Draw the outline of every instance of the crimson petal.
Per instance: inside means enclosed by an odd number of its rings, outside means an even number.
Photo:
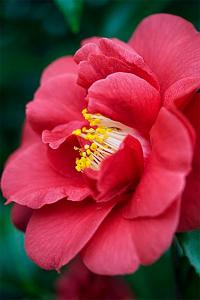
[[[179,201],[175,201],[171,207],[161,216],[154,218],[142,218],[131,220],[124,219],[122,215],[122,209],[114,209],[99,228],[93,237],[82,251],[83,260],[87,267],[93,272],[104,275],[115,275],[135,272],[140,264],[149,264],[157,260],[170,245],[177,226],[179,214]]]
[[[34,212],[27,227],[25,239],[25,247],[30,258],[41,267],[45,269],[55,269],[59,270],[62,266],[69,262],[84,246],[91,238],[103,220],[110,211],[113,205],[109,205],[98,207],[95,202],[90,201],[86,201],[79,203],[72,203],[64,199],[55,204],[46,206]]]
[[[151,138],[152,150],[150,157],[145,169],[144,174],[130,202],[125,209],[125,216],[129,218],[134,218],[148,216],[155,216],[160,214],[171,205],[174,200],[183,192],[187,175],[190,171],[193,152],[193,145],[189,128],[185,126],[186,124],[175,115],[164,108],[162,108],[159,114],[155,124],[152,129],[150,134]]]
[[[123,192],[125,190],[134,188],[136,184],[140,177],[143,170],[143,155],[140,143],[136,139],[129,135],[125,139],[122,145],[118,151],[103,161],[99,173],[99,179],[97,185],[99,192],[97,199],[97,201],[107,201]],[[123,173],[122,170],[122,165],[123,167]]]
[[[90,88],[88,92],[88,101],[89,99],[88,107],[91,112],[100,113],[105,116],[139,130],[146,133],[148,132],[155,120],[161,104],[160,99],[159,92],[149,84],[149,83],[133,74],[119,72],[114,74],[110,75],[105,79],[100,80],[94,83]]]
[[[72,56],[66,56],[55,60],[51,64],[46,67],[42,74],[40,82],[42,84],[46,81],[56,76],[63,74],[67,74],[71,73],[73,74],[77,74],[78,70],[78,67],[74,60]]]
[[[25,231],[28,223],[33,212],[33,210],[32,209],[25,206],[20,205],[16,203],[15,203],[12,208],[11,213],[11,218],[13,223],[19,230],[24,231]]]
[[[151,69],[157,76],[163,93],[172,85],[177,81],[189,77],[195,80],[200,77],[200,34],[195,29],[191,23],[177,16],[166,14],[157,14],[148,17],[141,22],[137,28],[129,42],[129,45],[133,47],[144,59]],[[178,92],[176,88],[174,96],[176,98]]]
[[[146,64],[141,56],[137,53],[127,44],[119,40],[115,39],[99,38],[94,41],[88,42],[77,51],[74,57],[75,61],[79,64],[78,79],[78,83],[87,89],[97,80],[105,78],[110,74],[117,72],[126,72],[135,74],[140,77],[146,80],[151,84],[157,89],[159,89],[159,85],[153,73]]]
[[[3,173],[1,184],[3,193],[8,203],[13,202],[33,208],[39,208],[46,204],[53,203],[67,196],[71,200],[78,201],[84,199],[88,194],[88,190],[85,185],[81,176],[73,176],[74,173],[70,174],[69,170],[65,177],[54,171],[49,164],[46,154],[46,145],[38,144],[37,143],[31,146],[19,149],[8,162]]]
[[[34,97],[34,100],[27,105],[27,109],[26,111],[28,120],[29,120],[32,126],[36,131],[41,132],[46,129],[46,130],[50,130],[59,125],[64,124],[71,121],[78,120],[83,120],[81,110],[86,107],[87,103],[84,99],[85,97],[85,90],[76,84],[76,75],[72,74],[66,75],[60,75],[52,78],[46,81],[43,85],[39,87]]]
[[[196,134],[196,143],[195,147],[193,160],[192,169],[190,173],[187,178],[186,184],[182,199],[181,209],[181,213],[179,227],[179,231],[183,231],[195,229],[200,227],[200,96],[198,93],[185,109],[185,113],[187,117],[193,126],[195,130]]]

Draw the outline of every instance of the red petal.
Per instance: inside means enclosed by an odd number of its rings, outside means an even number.
[[[32,214],[33,210],[25,206],[20,205],[15,203],[12,208],[11,213],[11,218],[13,223],[19,230],[24,231],[25,231],[30,218]]]
[[[183,195],[181,209],[181,215],[179,227],[179,231],[191,230],[200,227],[200,96],[198,93],[185,109],[185,113],[187,117],[193,126],[195,130],[196,134],[196,143],[195,147],[192,167],[192,171],[190,173],[187,178],[186,185]]]
[[[28,206],[32,208],[38,208],[46,204],[55,202],[67,196],[71,199],[75,201],[84,199],[88,195],[88,191],[84,184],[81,176],[74,176],[68,172],[65,177],[62,176],[54,171],[50,166],[46,156],[46,147],[39,144],[35,144],[32,146],[20,149],[8,163],[3,173],[1,184],[4,196],[7,199],[7,203],[13,201],[22,205]]]
[[[85,264],[92,272],[103,275],[114,275],[130,273],[134,272],[138,268],[139,264],[139,260],[137,252],[135,248],[135,242],[132,238],[131,231],[131,221],[125,220],[122,216],[121,210],[114,209],[104,221],[99,228],[93,237],[83,250],[82,252],[83,260]]]
[[[81,128],[85,125],[85,122],[76,121],[72,121],[66,124],[60,125],[56,127],[51,131],[47,130],[44,130],[42,133],[42,139],[43,143],[48,144],[52,149],[56,149],[59,148],[60,145],[66,141],[68,137],[72,135],[72,131],[76,129]]]
[[[23,128],[22,136],[22,140],[21,145],[24,146],[29,146],[40,141],[41,139],[40,135],[39,135],[34,131],[30,125],[31,124],[27,121],[25,121]]]
[[[41,138],[40,135],[35,132],[30,125],[30,123],[26,120],[24,123],[22,131],[21,142],[21,144],[19,148],[13,153],[9,157],[7,160],[5,165],[4,168],[6,167],[8,163],[10,163],[11,160],[14,159],[15,155],[16,155],[21,151],[22,147],[24,148],[34,144],[40,142]]]
[[[147,265],[152,263],[158,259],[167,249],[171,244],[174,234],[176,230],[180,214],[180,201],[176,199],[172,205],[161,215],[155,218],[143,218],[135,219],[135,221],[129,221],[133,222],[131,227],[132,229],[132,237],[135,243],[137,253],[140,259],[141,264]]]
[[[82,252],[84,262],[91,271],[96,273],[108,275],[114,275],[130,273],[134,272],[138,268],[139,264],[148,264],[152,263],[159,258],[170,245],[178,222],[179,212],[179,205],[177,200],[163,215],[156,218],[143,218],[132,220],[127,220],[122,217],[122,212],[114,210],[106,219],[86,246]]]
[[[156,74],[161,86],[161,91],[163,92],[171,85],[177,81],[186,77],[199,78],[200,76],[200,36],[191,23],[177,16],[166,14],[157,14],[148,17],[141,22],[129,42],[129,43],[144,59],[154,73]]]
[[[182,108],[187,105],[187,104],[190,100],[193,94],[195,94],[200,87],[200,78],[187,77],[178,81],[177,81],[169,87],[166,91],[164,95],[164,106],[169,108],[174,106],[180,108],[178,109]]]
[[[148,216],[155,216],[160,214],[183,192],[186,177],[191,168],[191,163],[193,152],[193,144],[191,138],[190,133],[184,123],[175,115],[164,108],[162,108],[159,114],[155,124],[152,129],[150,134],[151,138],[152,150],[151,154],[142,178],[131,201],[127,206],[125,212],[125,216],[129,218]]]
[[[79,203],[72,203],[63,199],[62,201],[52,205],[49,205],[39,210],[35,211],[27,227],[25,241],[25,245],[27,252],[31,259],[41,267],[45,269],[55,269],[59,270],[62,266],[69,262],[83,247],[93,235],[103,220],[112,208],[113,206],[109,205],[99,207],[93,202],[86,201]]]
[[[83,46],[88,43],[97,43],[98,44],[99,39],[103,38],[102,37],[92,36],[93,37],[86,38],[81,41],[81,46]]]
[[[79,64],[78,79],[78,83],[84,87],[89,88],[96,80],[106,78],[110,74],[117,72],[125,72],[132,73],[146,80],[156,88],[159,89],[159,85],[155,76],[146,64],[141,56],[137,53],[129,46],[125,43],[119,40],[115,39],[100,38],[95,40],[95,42],[86,43],[84,46],[77,51],[74,57],[75,61]]]
[[[122,123],[135,128],[144,132],[148,132],[155,120],[161,105],[158,91],[152,87],[149,83],[133,74],[123,73],[119,73],[121,72],[110,75],[105,79],[100,80],[94,83],[90,88],[88,92],[88,101],[89,99],[88,107],[91,112],[100,113],[105,116]]]
[[[28,119],[35,130],[41,132],[46,129],[50,130],[59,125],[64,124],[70,121],[79,120],[83,120],[81,110],[86,107],[85,94],[85,90],[76,84],[76,76],[72,74],[66,75],[60,75],[52,78],[48,80],[40,87],[36,93],[33,101],[28,104],[27,109],[27,115]]]
[[[66,57],[62,57],[54,61],[49,65],[46,67],[42,74],[41,79],[41,84],[42,84],[46,81],[56,76],[61,75],[72,73],[73,74],[77,74],[78,70],[78,67],[73,58],[74,57],[68,56],[64,56]]]
[[[118,151],[103,161],[101,168],[99,172],[99,179],[97,185],[99,192],[98,196],[97,201],[107,201],[122,193],[123,191],[127,190],[131,190],[135,187],[136,183],[140,177],[143,170],[143,155],[140,143],[136,139],[129,135],[128,135],[124,141],[122,145]],[[122,170],[122,165],[123,167],[123,173]]]
[[[82,182],[82,173],[78,172],[75,168],[76,164],[76,158],[80,156],[78,152],[74,150],[74,146],[76,147],[80,147],[80,145],[78,141],[76,136],[70,135],[67,139],[65,143],[61,144],[59,148],[55,149],[48,148],[47,153],[49,161],[50,162],[52,167],[59,173],[66,177],[70,177],[69,176],[73,178],[73,180],[77,181],[77,184]]]

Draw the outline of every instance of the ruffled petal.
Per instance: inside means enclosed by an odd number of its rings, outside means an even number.
[[[22,136],[21,146],[29,146],[35,143],[37,143],[41,141],[41,139],[40,135],[35,132],[32,128],[29,122],[26,120],[23,127]]]
[[[44,130],[42,133],[42,139],[43,143],[48,144],[49,144],[50,148],[55,149],[59,148],[59,146],[63,143],[72,135],[72,131],[77,129],[78,128],[82,128],[85,124],[85,122],[75,121],[74,121],[69,122],[69,123],[57,126],[54,129],[50,131],[48,130]]]
[[[78,67],[74,60],[72,56],[66,56],[55,60],[51,64],[46,67],[42,74],[41,79],[41,84],[54,77],[59,75],[72,73],[73,74],[77,74],[78,70]]]
[[[164,95],[164,98],[163,105],[168,108],[176,107],[180,109],[183,109],[188,103],[192,97],[197,91],[200,87],[200,76],[199,78],[187,77],[175,82],[175,83],[170,86],[166,91]]]
[[[162,215],[156,218],[141,218],[132,220],[128,220],[123,218],[121,209],[114,209],[104,221],[92,238],[82,251],[83,260],[86,265],[92,272],[104,275],[114,275],[130,273],[134,272],[140,264],[148,264],[152,263],[159,258],[170,245],[177,226],[179,214],[179,201],[175,201],[173,205]]]
[[[157,14],[148,17],[141,22],[137,28],[129,42],[129,45],[133,47],[144,59],[151,69],[157,76],[163,93],[172,85],[177,81],[189,77],[194,79],[196,78],[200,78],[200,34],[195,29],[191,23],[177,16],[166,14]]]
[[[142,149],[140,143],[136,139],[129,135],[128,135],[124,141],[122,145],[118,151],[103,161],[101,168],[99,172],[99,177],[98,181],[97,186],[99,194],[96,201],[107,201],[111,199],[125,191],[131,191],[133,190],[141,175],[143,170],[143,156]],[[123,167],[123,173],[122,170],[122,165]]]
[[[9,156],[4,166],[4,169],[10,161],[14,159],[14,157],[19,153],[17,152],[21,152],[22,148],[29,147],[29,146],[34,144],[40,142],[41,138],[40,135],[35,132],[30,125],[30,123],[26,120],[23,125],[21,137],[21,144],[19,148],[12,153],[13,154]]]
[[[65,199],[55,204],[49,205],[39,210],[35,211],[31,218],[26,231],[25,242],[25,247],[29,257],[37,264],[44,269],[55,269],[59,270],[62,266],[69,262],[84,246],[91,238],[103,220],[110,211],[112,207],[110,204],[99,207],[92,201],[86,201],[79,203],[71,203]]]
[[[105,116],[139,130],[145,133],[147,133],[153,124],[156,118],[161,105],[159,92],[144,80],[134,74],[122,73],[121,72],[110,75],[105,79],[100,80],[94,83],[90,88],[88,92],[88,107],[90,112],[100,113]]]
[[[133,221],[126,220],[122,217],[122,213],[120,209],[114,209],[104,221],[99,228],[93,237],[82,251],[83,262],[92,272],[103,275],[115,275],[131,273],[135,271],[138,267],[140,262],[135,246],[135,242],[132,237],[131,232],[131,221],[133,225]]]
[[[186,127],[182,120],[175,115],[164,108],[162,108],[159,114],[155,124],[152,129],[150,134],[151,140],[152,150],[143,175],[134,195],[132,199],[125,209],[125,216],[129,218],[145,217],[150,216],[156,216],[160,214],[171,205],[171,204],[176,198],[181,196],[185,186],[186,177],[191,169],[191,164],[193,153],[193,141],[191,138],[191,134],[188,127]]]
[[[12,159],[7,164],[2,177],[1,185],[4,197],[7,199],[7,203],[13,202],[33,208],[39,208],[46,204],[53,203],[67,196],[69,200],[78,201],[84,199],[88,194],[88,190],[86,187],[81,175],[75,172],[71,174],[68,172],[65,177],[54,171],[49,164],[46,154],[46,149],[45,145],[35,144],[29,147],[19,149]]]
[[[103,38],[98,36],[97,36],[94,36],[86,38],[81,41],[81,46],[83,46],[88,43],[97,43],[98,44],[99,39]]]
[[[43,85],[39,87],[34,97],[34,100],[27,105],[27,109],[26,111],[28,120],[29,120],[31,125],[36,131],[41,132],[44,130],[50,130],[59,125],[64,124],[71,121],[78,120],[83,120],[81,112],[83,108],[85,108],[87,104],[85,99],[85,90],[76,84],[76,75],[72,74],[66,75],[60,75],[52,78],[46,81]]]
[[[100,39],[91,40],[91,42],[86,42],[76,53],[74,57],[75,61],[79,64],[78,79],[78,83],[87,89],[97,80],[105,78],[110,74],[117,72],[123,72],[132,73],[144,79],[154,86],[157,89],[159,89],[159,84],[155,76],[148,66],[144,61],[142,57],[137,53],[127,44],[119,40],[115,39],[99,38]]]
[[[152,263],[155,261],[168,249],[172,242],[174,234],[176,230],[178,224],[180,213],[180,199],[176,199],[172,205],[161,215],[155,218],[143,218],[135,219],[131,225],[132,235],[139,258],[142,265],[147,265]]]
[[[27,225],[33,212],[33,210],[32,209],[25,206],[20,205],[16,203],[12,206],[11,214],[11,218],[14,225],[20,230],[25,232]]]
[[[78,141],[76,136],[72,135],[70,135],[65,142],[60,145],[58,149],[53,149],[49,147],[47,151],[47,154],[49,162],[54,169],[63,176],[65,177],[69,177],[70,176],[76,180],[81,183],[81,179],[83,182],[83,174],[75,169],[76,163],[76,158],[80,155],[76,153],[78,152],[74,150],[74,147],[80,147],[80,145]]]
[[[185,113],[187,117],[193,126],[195,130],[196,136],[196,143],[195,147],[193,160],[192,169],[190,173],[187,178],[186,185],[183,195],[182,200],[181,209],[181,213],[179,227],[179,231],[185,231],[195,229],[200,227],[200,94],[196,94],[194,98],[185,109]]]

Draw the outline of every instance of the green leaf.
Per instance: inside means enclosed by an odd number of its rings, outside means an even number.
[[[81,13],[82,13],[83,1],[84,0],[54,0],[55,4],[56,4],[63,14],[69,25],[73,33],[77,33],[79,32]]]
[[[191,265],[195,268],[196,272],[200,275],[200,230],[196,230],[194,231],[185,233],[181,233],[177,234],[177,237],[180,244],[183,250],[184,255],[187,256],[188,259]]]
[[[128,282],[133,290],[135,295],[136,295],[136,299],[148,299],[161,300],[159,299],[165,300],[174,299],[176,298],[175,291],[176,290],[175,285],[175,281],[173,269],[170,252],[168,250],[160,259],[153,264],[148,266],[141,266],[134,274],[128,275],[125,277]]]

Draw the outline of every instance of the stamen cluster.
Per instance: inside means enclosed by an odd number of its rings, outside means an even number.
[[[89,124],[89,128],[85,127],[74,130],[72,133],[73,134],[82,138],[87,142],[82,148],[74,147],[75,150],[79,151],[80,158],[76,158],[76,164],[75,169],[80,172],[87,168],[91,168],[97,170],[100,164],[103,159],[117,151],[121,143],[127,134],[127,133],[122,131],[120,128],[113,126],[116,123],[100,114],[92,114],[88,113],[87,109],[83,109],[82,113],[85,119]]]

